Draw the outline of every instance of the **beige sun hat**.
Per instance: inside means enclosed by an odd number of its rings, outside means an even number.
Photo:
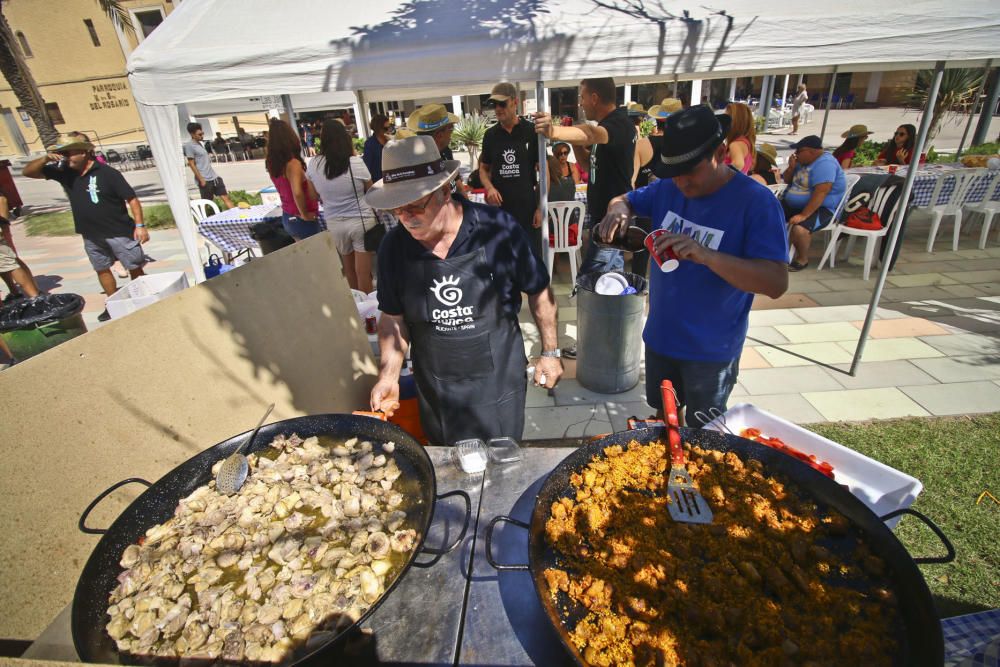
[[[858,137],[868,137],[871,133],[864,124],[857,124],[851,126],[849,130],[841,134],[841,137],[847,139]]]
[[[413,137],[419,135],[415,132],[406,127],[401,127],[395,130],[393,135],[393,139],[397,140],[401,140]]]
[[[629,116],[647,116],[649,113],[642,104],[636,102],[632,102],[627,105],[627,112]]]
[[[383,178],[374,184],[364,196],[367,203],[375,209],[390,210],[404,206],[427,196],[455,177],[460,167],[460,160],[443,160],[433,138],[428,136],[416,136],[402,140],[392,140],[385,145],[382,155],[382,168]]]
[[[763,143],[757,148],[757,153],[762,156],[773,166],[777,166],[777,150],[771,143]]]
[[[78,139],[74,139],[46,149],[49,153],[60,153],[68,151],[77,150],[91,151],[95,149],[95,145],[88,141],[83,141]]]
[[[671,114],[683,110],[683,103],[677,98],[668,97],[663,99],[660,104],[651,106],[648,112],[648,116],[661,120],[666,118]]]
[[[420,107],[411,114],[407,121],[407,127],[411,130],[418,133],[430,133],[442,128],[450,124],[457,124],[460,120],[457,115],[448,112],[446,108],[441,104],[429,104]]]

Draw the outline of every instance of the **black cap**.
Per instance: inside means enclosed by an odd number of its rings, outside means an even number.
[[[725,114],[715,114],[709,107],[698,105],[672,114],[665,119],[660,159],[663,164],[663,173],[665,177],[679,176],[690,171],[702,160],[711,154],[724,140],[731,125],[731,117]]]
[[[823,149],[822,141],[818,135],[809,135],[804,137],[798,142],[791,144],[792,149],[804,148]]]

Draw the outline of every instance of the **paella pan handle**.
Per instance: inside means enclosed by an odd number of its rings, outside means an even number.
[[[485,548],[487,560],[492,567],[499,571],[528,571],[530,567],[526,564],[503,564],[499,563],[493,558],[492,551],[492,542],[494,530],[497,523],[504,522],[518,526],[525,529],[529,529],[529,524],[505,515],[500,515],[493,518],[488,527],[486,534],[486,543]]]
[[[118,488],[130,483],[139,483],[143,484],[148,488],[152,486],[151,483],[141,478],[128,478],[114,484],[98,495],[85,509],[81,515],[78,524],[79,530],[84,533],[102,535],[106,533],[107,529],[90,528],[85,525],[87,519],[92,510],[106,497]]]
[[[432,555],[442,555],[452,552],[464,540],[471,520],[471,514],[472,502],[470,496],[464,490],[455,490],[443,494],[437,495],[435,502],[442,500],[449,497],[458,496],[464,499],[466,506],[465,515],[461,532],[454,542],[448,546],[440,548],[433,548],[424,546],[420,552]]]
[[[916,564],[926,564],[947,563],[952,562],[955,558],[956,552],[952,544],[940,528],[929,518],[918,511],[908,508],[903,508],[889,513],[879,518],[884,522],[901,515],[908,514],[913,516],[919,519],[933,531],[942,542],[948,552],[945,556],[937,557],[930,557],[912,558]]]

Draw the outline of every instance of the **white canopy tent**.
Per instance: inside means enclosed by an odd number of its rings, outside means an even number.
[[[584,76],[614,76],[621,82],[653,81],[676,75],[725,77],[772,72],[823,72],[838,64],[841,71],[930,67],[937,59],[973,67],[996,55],[1000,41],[1000,13],[992,0],[892,0],[879,6],[878,15],[892,19],[874,20],[870,1],[845,0],[835,5],[767,0],[739,0],[724,8],[661,11],[632,0],[417,0],[402,4],[385,0],[335,4],[325,0],[215,0],[183,3],[133,52],[128,62],[129,77],[168,198],[197,277],[202,278],[195,231],[188,208],[181,148],[185,118],[178,105],[263,95],[313,95],[364,92],[366,101],[475,93],[494,81],[546,82],[548,86],[573,85]],[[224,24],[226,30],[207,30]]]

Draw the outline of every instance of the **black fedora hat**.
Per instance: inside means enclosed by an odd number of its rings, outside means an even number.
[[[711,154],[725,139],[731,125],[731,116],[724,114],[715,114],[708,106],[698,105],[669,115],[665,121],[660,159],[663,164],[663,173],[665,177],[679,176],[690,171],[703,159]]]

